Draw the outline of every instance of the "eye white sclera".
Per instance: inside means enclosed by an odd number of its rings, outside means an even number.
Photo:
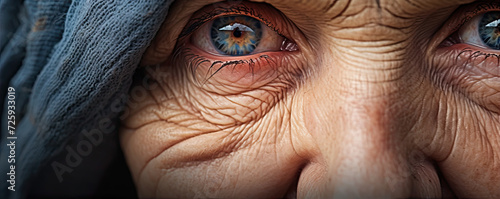
[[[478,15],[480,16],[476,16],[471,19],[461,27],[458,33],[461,41],[464,43],[476,46],[478,47],[487,48],[481,39],[481,38],[478,31],[479,20],[480,21],[482,17],[482,15]]]
[[[459,37],[462,42],[468,44],[483,48],[489,49],[500,50],[497,48],[498,44],[498,37],[500,33],[497,32],[500,19],[498,19],[498,12],[489,12],[482,15],[476,16],[471,19],[460,28],[458,32]],[[485,16],[487,21],[482,21]]]

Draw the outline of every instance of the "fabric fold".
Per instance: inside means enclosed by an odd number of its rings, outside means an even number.
[[[89,0],[50,0],[46,1],[26,1],[24,5],[30,15],[32,24],[26,39],[26,55],[22,61],[22,65],[10,81],[9,85],[15,88],[20,111],[16,118],[21,120],[17,123],[24,126],[18,128],[16,171],[16,193],[3,188],[0,198],[26,198],[34,186],[32,182],[39,182],[41,177],[57,179],[60,184],[68,183],[69,179],[78,180],[74,175],[94,174],[96,169],[105,170],[117,149],[116,134],[118,127],[118,117],[127,99],[127,94],[132,81],[132,77],[144,52],[160,27],[166,15],[171,1],[106,0],[101,1]],[[84,189],[92,189],[90,183],[97,183],[102,173],[96,176],[89,175],[81,176]],[[6,144],[6,128],[2,128],[2,145]],[[1,151],[1,159],[7,159],[8,150]],[[1,171],[8,172],[8,165],[3,165]],[[39,171],[50,171],[53,173],[40,175]],[[9,65],[0,65],[0,70],[4,70]],[[8,183],[1,181],[2,187],[7,187]],[[6,112],[3,110],[4,124]]]

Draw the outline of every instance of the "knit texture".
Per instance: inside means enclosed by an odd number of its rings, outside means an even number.
[[[2,120],[0,126],[2,134],[0,138],[2,149],[9,143],[7,128],[6,93],[9,86],[16,89],[16,192],[6,189],[10,184],[4,180],[0,181],[0,198],[25,198],[36,188],[43,185],[40,179],[57,179],[61,185],[80,186],[71,191],[91,194],[107,166],[119,147],[116,138],[118,127],[118,117],[125,104],[134,73],[144,52],[160,27],[167,13],[171,0],[23,0],[1,0],[0,5],[0,85]],[[2,180],[9,171],[7,161],[10,150],[2,150],[0,160]],[[66,190],[52,190],[56,192]]]

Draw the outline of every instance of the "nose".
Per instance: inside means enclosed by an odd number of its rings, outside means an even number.
[[[411,109],[409,95],[401,89],[402,81],[408,81],[401,77],[397,69],[388,75],[388,66],[381,63],[364,63],[363,66],[375,66],[371,68],[364,68],[333,61],[328,70],[317,73],[317,77],[312,78],[306,93],[306,104],[304,112],[305,125],[317,144],[318,154],[302,171],[298,186],[298,196],[306,198],[374,198],[440,197],[439,179],[432,164],[413,145],[413,140],[407,139],[412,127],[407,115],[416,114]],[[315,186],[314,190],[308,189]]]

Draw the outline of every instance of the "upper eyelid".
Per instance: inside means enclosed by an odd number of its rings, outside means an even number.
[[[469,21],[473,18],[484,13],[494,11],[500,11],[500,2],[478,2],[471,4],[471,7],[467,8],[460,13],[466,16],[452,29],[456,31],[463,25]]]
[[[204,24],[216,18],[217,17],[222,16],[226,13],[240,13],[246,10],[233,10],[236,8],[232,7],[225,8],[223,7],[215,7],[215,9],[211,10],[208,11],[210,12],[206,12],[200,16],[195,18],[192,18],[190,21],[183,30],[179,36],[179,38],[185,37],[186,36],[195,31],[199,28]],[[243,12],[249,14],[248,11],[247,12]]]
[[[256,12],[255,9],[248,5],[251,2],[244,2],[227,7],[217,6],[220,2],[214,4],[208,5],[195,12],[192,16],[200,15],[190,20],[183,30],[179,36],[179,40],[189,35],[206,23],[218,17],[222,16],[240,14],[249,16],[257,19],[279,34],[281,36],[288,38],[290,38],[289,35],[279,28],[277,24],[268,19],[268,17],[264,16],[260,13]],[[287,20],[280,12],[273,7],[269,5],[258,5],[261,6],[268,6],[267,9],[274,9],[272,14],[279,14],[280,20]],[[256,4],[255,2],[250,4]]]

